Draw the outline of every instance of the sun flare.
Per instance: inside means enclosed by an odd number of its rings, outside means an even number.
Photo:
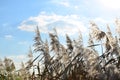
[[[110,9],[116,9],[114,10],[119,9],[120,9],[120,3],[119,5],[120,1],[120,0],[99,0],[100,2],[105,8]]]

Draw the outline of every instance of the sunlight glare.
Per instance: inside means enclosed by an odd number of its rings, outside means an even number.
[[[99,0],[100,2],[105,8],[110,9],[116,10],[120,9],[120,0]]]

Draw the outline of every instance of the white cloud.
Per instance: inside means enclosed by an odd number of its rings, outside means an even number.
[[[12,59],[15,65],[17,71],[18,70],[21,68],[21,62],[24,62],[25,63],[28,59],[26,55],[22,54],[20,55],[16,55],[8,56],[6,57]]]
[[[113,20],[109,19],[108,21],[108,19],[104,19],[100,17],[97,17],[93,19],[95,22],[101,24],[106,24],[104,25],[109,24],[113,23]]]
[[[69,2],[66,1],[58,3],[66,7],[70,7],[70,6]]]
[[[59,5],[60,7],[63,6],[70,9],[75,10],[76,10],[80,9],[81,5],[81,1],[77,0],[74,1],[74,2],[70,0],[59,0],[61,1],[56,0],[52,0],[52,3]]]
[[[76,5],[73,7],[77,10],[79,10],[79,6],[77,5]]]
[[[55,0],[52,0],[52,3],[58,4],[66,7],[70,7],[70,1],[68,0],[63,0],[59,1]]]
[[[13,36],[11,35],[5,35],[4,38],[8,40],[14,39],[13,38]]]
[[[28,54],[19,54],[21,55],[16,55],[8,56],[6,57],[12,59],[15,65],[17,71],[18,70],[21,68],[21,63],[22,61],[25,65],[26,66],[28,65],[26,63],[31,59],[26,55]],[[37,53],[32,56],[34,56],[33,59],[37,57],[39,54]],[[38,64],[36,62],[38,61],[35,61],[34,64]]]
[[[18,59],[23,60],[26,58],[26,55],[18,55],[16,56],[8,56],[8,58],[13,59],[17,59],[20,60]]]
[[[19,42],[18,43],[18,44],[23,45],[27,45],[29,43],[26,41],[21,41]]]
[[[77,15],[68,15],[64,16],[55,14],[48,15],[44,13],[45,14],[41,14],[35,17],[31,17],[28,19],[22,22],[18,28],[21,30],[28,31],[34,31],[35,27],[38,25],[41,32],[43,33],[47,33],[51,31],[55,26],[56,30],[57,28],[58,34],[63,34],[61,35],[68,33],[66,34],[74,35],[77,31],[81,30],[81,32],[86,32],[86,30],[87,30],[82,21],[81,21],[79,16]]]

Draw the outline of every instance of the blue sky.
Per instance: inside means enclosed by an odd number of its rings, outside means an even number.
[[[115,18],[118,17],[119,19],[120,9],[120,4],[119,6],[120,1],[118,0],[0,0],[0,58],[2,58],[6,56],[12,56],[13,59],[17,57],[18,58],[22,59],[26,57],[23,56],[26,55],[29,49],[30,48],[28,47],[33,45],[34,31],[35,27],[38,25],[40,29],[42,38],[45,39],[49,36],[48,35],[47,33],[51,31],[54,27],[57,29],[58,33],[59,36],[62,37],[67,33],[69,35],[74,38],[74,37],[80,29],[83,34],[86,33],[88,33],[89,21],[92,20],[96,22],[99,26],[100,28],[104,30],[106,24],[114,25]],[[114,29],[114,26],[111,26],[111,29]],[[61,41],[64,42],[62,39],[64,39],[63,37],[61,40]],[[86,35],[82,36],[84,37],[88,36]]]

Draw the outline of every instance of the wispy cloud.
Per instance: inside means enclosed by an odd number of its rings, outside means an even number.
[[[55,0],[52,0],[52,3],[58,4],[66,7],[70,7],[70,1],[68,0],[63,0],[59,1]]]
[[[23,45],[28,45],[28,41],[22,41],[18,42],[18,44]]]
[[[11,35],[6,35],[3,37],[7,40],[9,40],[13,39],[13,36]]]
[[[20,60],[18,59],[24,60],[26,57],[26,55],[19,55],[15,56],[8,56],[8,58],[13,59],[17,59]]]
[[[66,7],[70,7],[70,6],[69,2],[65,1],[58,3]]]
[[[42,33],[46,33],[50,32],[53,28],[56,28],[58,32],[58,34],[63,34],[68,33],[66,34],[74,35],[77,31],[81,30],[81,32],[86,32],[86,30],[87,30],[82,21],[81,21],[79,16],[77,15],[68,15],[62,16],[64,15],[58,15],[53,13],[53,14],[48,15],[44,13],[43,15],[41,12],[41,14],[35,17],[31,17],[28,19],[23,21],[18,28],[21,30],[28,31],[34,31],[35,27],[38,25],[40,30]]]
[[[81,4],[80,5],[81,1],[77,0],[74,1],[70,0],[62,0],[58,1],[56,0],[52,0],[52,3],[62,6],[67,7],[65,8],[70,8],[74,10],[74,9],[77,10],[80,8]],[[83,2],[83,1],[82,0],[82,2]],[[78,5],[78,3],[79,3],[79,4]]]

